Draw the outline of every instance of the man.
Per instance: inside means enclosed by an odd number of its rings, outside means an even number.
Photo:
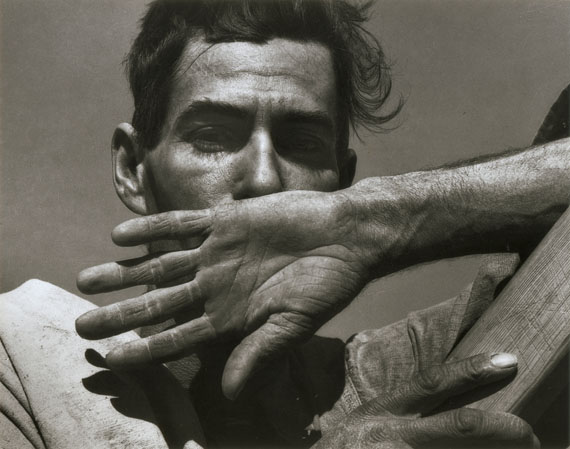
[[[372,397],[349,401],[351,376],[334,370],[326,399],[298,395],[312,381],[310,362],[332,344],[312,342],[286,359],[274,359],[275,354],[308,339],[321,324],[348,304],[368,281],[410,265],[435,258],[524,246],[530,237],[539,238],[567,205],[566,147],[564,143],[474,165],[364,181],[350,188],[356,157],[348,147],[349,121],[379,126],[391,116],[377,114],[389,91],[378,47],[357,32],[362,13],[342,3],[200,3],[159,3],[151,6],[130,56],[130,77],[135,97],[134,126],[120,124],[113,139],[115,183],[119,195],[131,210],[151,217],[123,224],[113,232],[117,244],[151,243],[149,258],[86,270],[79,278],[79,286],[89,293],[139,284],[156,284],[159,288],[139,298],[86,315],[77,322],[78,331],[87,338],[99,338],[173,318],[177,325],[116,349],[106,358],[110,367],[125,368],[199,352],[202,365],[197,395],[213,392],[200,415],[213,443],[313,443],[323,429],[321,445],[406,447],[445,439],[509,440],[518,445],[534,443],[528,426],[513,416],[458,410],[418,418],[449,396],[513,373],[516,362],[508,355],[482,355],[458,364],[440,366],[447,355],[441,352],[433,367],[402,361],[405,373]],[[227,397],[254,396],[233,408],[216,395],[220,382]],[[285,418],[296,401],[312,401],[318,404],[296,410],[290,423]],[[427,353],[445,330],[426,331]],[[418,316],[417,323],[448,314],[447,309]],[[271,365],[245,385],[252,372],[272,358]],[[461,310],[472,320],[477,313],[468,301]],[[452,345],[463,329],[458,325],[445,343]],[[439,229],[447,229],[455,241],[452,247]],[[330,356],[332,366],[338,366],[338,350]],[[158,246],[159,240],[172,240],[176,246]],[[269,427],[246,436],[259,423]],[[388,333],[397,343],[401,335]],[[415,348],[424,349],[422,337]],[[365,72],[370,60],[374,71]],[[300,369],[290,368],[297,359]],[[523,167],[526,184],[520,182]],[[310,434],[298,432],[308,426]]]

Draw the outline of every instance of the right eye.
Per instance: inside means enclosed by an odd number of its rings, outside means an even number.
[[[205,127],[194,130],[185,136],[185,140],[191,144],[197,150],[205,153],[228,152],[237,150],[240,146],[240,140],[238,135],[224,127],[219,127]]]

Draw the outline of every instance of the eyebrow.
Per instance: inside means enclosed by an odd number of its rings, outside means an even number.
[[[207,99],[192,102],[177,118],[175,122],[175,129],[181,124],[207,115],[217,115],[232,118],[245,119],[253,117],[254,113],[250,108],[238,106],[234,104],[222,101],[214,101]],[[282,123],[307,124],[320,127],[332,133],[335,129],[334,122],[330,115],[322,111],[313,111],[291,110],[287,111],[278,112],[275,117],[275,121]]]
[[[307,124],[323,128],[327,131],[332,133],[335,128],[333,119],[327,113],[319,111],[285,111],[285,112],[277,114],[276,120],[283,123],[294,123]]]
[[[212,101],[208,99],[193,102],[181,113],[180,113],[175,122],[175,129],[180,124],[205,115],[218,115],[236,118],[248,118],[252,116],[252,112],[245,108],[237,106],[227,102],[219,101]]]

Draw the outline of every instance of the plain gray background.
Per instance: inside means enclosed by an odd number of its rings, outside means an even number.
[[[116,197],[111,182],[110,139],[116,123],[130,120],[132,104],[120,64],[136,32],[137,21],[144,10],[146,2],[130,0],[3,0],[1,4],[1,171],[1,291],[11,290],[29,278],[43,279],[76,293],[75,278],[78,271],[91,265],[142,254],[142,250],[114,248],[109,236],[113,227],[132,216]],[[365,143],[354,142],[360,161],[357,178],[400,173],[510,148],[528,146],[553,101],[570,80],[570,1],[518,0],[427,1],[393,0],[376,2],[370,28],[381,41],[393,65],[394,92],[404,96],[406,104],[393,132],[375,136],[365,135]],[[472,279],[478,264],[478,256],[432,264],[384,279],[371,285],[349,308],[322,329],[323,334],[345,337],[360,329],[381,326],[404,316],[408,312],[451,297]],[[122,294],[101,295],[90,299],[100,305],[138,293],[133,289]]]

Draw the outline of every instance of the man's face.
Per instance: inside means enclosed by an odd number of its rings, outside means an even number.
[[[149,172],[154,199],[159,210],[208,208],[222,202],[260,196],[287,190],[308,190],[331,191],[339,188],[339,174],[336,151],[336,91],[331,57],[327,48],[317,43],[304,43],[275,38],[266,44],[240,42],[211,45],[202,41],[192,42],[187,46],[175,75],[169,107],[160,143],[145,156],[145,172]]]

